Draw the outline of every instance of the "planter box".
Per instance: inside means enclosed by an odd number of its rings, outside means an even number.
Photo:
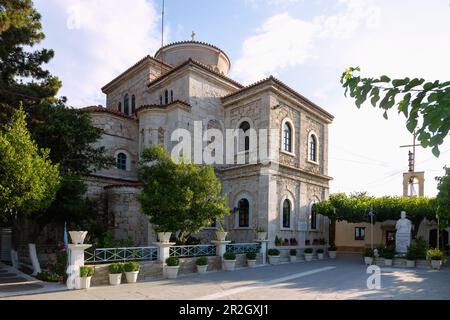
[[[83,244],[84,242],[85,237],[86,237],[88,232],[86,231],[69,231],[70,237],[71,239],[73,244]]]
[[[158,237],[160,242],[163,243],[169,243],[170,241],[171,236],[171,232],[160,232],[162,233],[158,233]]]
[[[178,272],[180,267],[178,266],[166,266],[166,277],[169,279],[176,279],[178,276]]]
[[[257,267],[256,266],[256,260],[247,260],[247,263],[248,267],[253,268]]]
[[[310,262],[312,261],[313,255],[314,254],[304,254],[305,258],[305,261]]]
[[[220,241],[225,241],[226,239],[226,235],[227,237],[228,232],[221,232],[217,231],[215,232],[217,240]]]
[[[223,262],[223,266],[225,271],[234,271],[235,269],[236,264],[236,260],[224,260]]]
[[[414,268],[416,264],[417,263],[413,260],[407,260],[406,262],[406,266],[409,268]]]
[[[267,234],[267,232],[258,232],[257,235],[258,240],[260,240],[261,241],[266,240]]]
[[[366,265],[372,265],[373,263],[373,258],[371,257],[364,257],[364,261]]]
[[[318,260],[323,260],[324,258],[324,253],[318,253],[317,256],[318,256]]]
[[[208,265],[202,265],[204,266],[197,265],[197,273],[200,274],[205,274],[207,271]]]
[[[80,289],[89,289],[91,286],[91,278],[93,277],[80,277]]]
[[[393,260],[391,259],[384,259],[384,262],[385,266],[392,266],[393,264]]]
[[[280,256],[270,256],[269,254],[268,259],[269,257],[269,263],[272,265],[276,265],[280,263]]]
[[[297,261],[297,257],[295,256],[290,256],[290,262],[293,263]]]
[[[136,283],[137,281],[138,276],[139,272],[140,271],[137,271],[133,272],[125,272],[127,283]]]
[[[327,252],[329,253],[329,258],[332,259],[336,259],[337,255],[337,252],[335,251],[331,251]]]
[[[121,283],[122,274],[109,274],[109,281],[110,285],[120,285]]]
[[[432,268],[436,270],[440,270],[442,265],[442,261],[440,260],[431,260],[431,264]]]

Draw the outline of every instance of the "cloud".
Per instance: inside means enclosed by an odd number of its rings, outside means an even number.
[[[272,5],[276,6],[293,4],[298,3],[304,1],[302,0],[244,0],[244,4],[253,8],[258,8],[262,5]]]
[[[308,20],[304,20],[292,17],[291,13],[281,13],[268,18],[254,34],[245,40],[242,46],[242,55],[237,61],[233,72],[238,79],[244,82],[252,82],[270,74],[275,73],[288,67],[294,67],[305,63],[316,56],[315,50],[320,41],[331,39],[349,39],[362,28],[376,28],[379,24],[379,9],[366,1],[358,0],[339,0],[338,4],[340,9],[337,14],[327,16],[321,15]]]
[[[156,10],[153,2],[144,0],[125,1],[117,0],[39,0],[35,3],[43,14],[44,26],[50,26],[46,31],[47,39],[43,44],[55,48],[56,55],[50,66],[63,82],[63,88],[60,94],[68,96],[70,104],[77,106],[104,103],[105,97],[101,92],[100,88],[135,62],[148,54],[153,54],[160,45],[160,37],[159,14]]]

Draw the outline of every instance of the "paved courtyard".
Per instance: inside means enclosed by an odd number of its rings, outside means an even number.
[[[118,300],[127,299],[140,300],[144,299],[201,300],[218,300],[222,299],[243,300],[253,299],[258,300],[305,300],[336,299],[340,300],[349,299],[450,299],[450,268],[446,267],[440,271],[436,271],[429,269],[416,269],[390,268],[382,267],[381,290],[369,290],[366,285],[367,279],[370,275],[366,273],[367,269],[362,263],[362,259],[358,256],[341,258],[334,260],[315,261],[308,263],[303,262],[261,267],[254,269],[243,269],[232,272],[213,272],[202,275],[189,275],[181,277],[175,280],[153,279],[135,284],[125,284],[115,287],[109,286],[93,287],[89,290],[63,291],[48,293],[23,295],[4,298],[8,299],[31,299],[35,300],[48,299],[63,300],[67,299],[98,300],[111,299]]]

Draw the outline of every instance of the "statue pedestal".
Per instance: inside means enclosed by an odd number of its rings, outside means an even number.
[[[400,254],[406,254],[407,252],[408,246],[410,246],[411,240],[411,234],[409,233],[397,233],[396,236],[396,251]]]
[[[68,277],[68,281],[74,281],[74,283],[68,283],[68,289],[80,289],[81,287],[80,285],[79,270],[81,266],[84,266],[84,251],[93,246],[89,244],[69,244],[68,247],[69,256]]]

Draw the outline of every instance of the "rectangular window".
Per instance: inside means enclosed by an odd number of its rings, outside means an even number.
[[[363,227],[356,227],[355,230],[355,240],[365,240],[365,228]]]

